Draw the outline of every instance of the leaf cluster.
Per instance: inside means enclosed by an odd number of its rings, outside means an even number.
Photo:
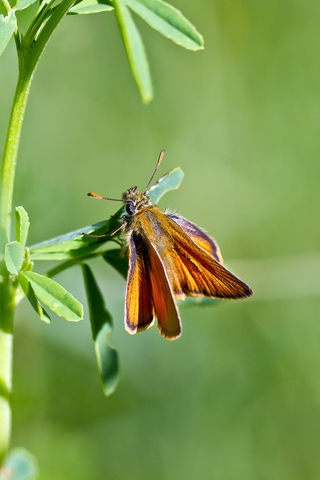
[[[148,61],[144,44],[131,12],[141,17],[149,26],[177,44],[187,49],[194,51],[202,49],[204,44],[203,37],[178,9],[161,0],[63,0],[59,3],[55,0],[42,0],[38,10],[28,29],[24,35],[19,32],[16,12],[26,9],[37,0],[18,0],[15,6],[11,7],[8,0],[2,0],[8,12],[6,16],[0,15],[0,56],[6,47],[11,37],[15,36],[18,53],[20,69],[32,70],[37,63],[40,54],[49,38],[50,30],[50,25],[55,27],[64,14],[78,15],[108,12],[113,11],[116,19],[133,75],[140,92],[141,97],[144,103],[149,103],[153,97],[153,90]]]

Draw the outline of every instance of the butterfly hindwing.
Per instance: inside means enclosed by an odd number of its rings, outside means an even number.
[[[204,231],[198,227],[193,223],[189,221],[183,217],[175,213],[170,213],[165,214],[178,225],[194,242],[206,251],[222,264],[223,260],[218,243]]]

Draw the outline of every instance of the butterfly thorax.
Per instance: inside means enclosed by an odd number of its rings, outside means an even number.
[[[146,193],[137,189],[137,187],[132,187],[124,192],[122,195],[122,199],[126,205],[126,210],[128,215],[131,216],[137,214],[143,207],[150,206],[151,202],[150,198],[146,194]]]

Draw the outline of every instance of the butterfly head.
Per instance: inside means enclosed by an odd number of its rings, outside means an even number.
[[[136,186],[129,189],[124,192],[121,199],[113,199],[101,196],[92,192],[88,193],[87,195],[95,198],[113,201],[124,202],[126,207],[127,214],[131,217],[140,211],[144,207],[151,205],[151,200],[146,193],[150,184],[151,183],[164,155],[165,150],[161,150],[158,161],[155,169],[152,176],[149,181],[147,186],[144,191],[139,191]]]
[[[143,207],[151,205],[150,197],[144,192],[137,189],[137,187],[133,187],[123,192],[122,199],[125,204],[126,208],[127,214],[131,216],[135,215],[138,211],[142,209]]]

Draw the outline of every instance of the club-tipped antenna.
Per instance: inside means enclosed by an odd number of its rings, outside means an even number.
[[[159,167],[162,160],[163,156],[165,152],[165,150],[162,150],[160,153],[155,169],[151,178],[147,185],[147,186],[144,191],[144,194],[148,189],[148,188],[152,181]]]
[[[87,195],[94,198],[106,200],[113,201],[118,201],[123,202],[123,200],[121,199],[115,199],[103,197],[99,195],[92,192],[88,193]]]

